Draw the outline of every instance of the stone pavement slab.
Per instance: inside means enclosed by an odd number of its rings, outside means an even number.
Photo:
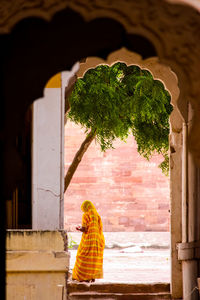
[[[139,253],[124,253],[119,250],[111,249],[105,249],[104,252],[104,278],[96,281],[101,282],[109,282],[132,283],[145,283],[166,282],[170,282],[170,251],[166,249],[156,250],[146,250]],[[70,250],[71,255],[70,262],[70,269],[72,270],[73,266],[74,266],[77,250]]]
[[[106,242],[106,247],[104,251],[104,278],[97,280],[100,283],[106,282],[117,283],[148,283],[162,282],[170,283],[170,245],[169,240],[170,236],[169,233],[151,233],[147,232],[141,233],[127,233],[122,232],[108,233],[104,233]],[[77,250],[73,249],[74,250],[69,250],[71,254],[70,263],[70,270],[74,266]],[[71,237],[79,244],[81,237],[81,233],[70,233]]]

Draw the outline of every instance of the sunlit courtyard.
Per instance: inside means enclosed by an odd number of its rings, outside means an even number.
[[[104,253],[104,278],[95,281],[100,282],[140,283],[170,282],[170,263],[169,232],[145,232],[131,233],[117,232],[113,233],[105,232],[106,247]],[[77,251],[76,249],[75,249],[70,249],[71,258],[70,259],[70,273],[74,265]],[[81,234],[77,233],[70,233],[71,238],[76,241],[79,242]]]

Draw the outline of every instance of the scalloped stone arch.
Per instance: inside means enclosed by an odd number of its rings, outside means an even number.
[[[85,73],[89,69],[97,67],[99,65],[105,64],[110,66],[117,62],[124,62],[128,66],[132,65],[136,65],[143,69],[149,70],[155,79],[162,81],[165,87],[171,95],[171,101],[174,106],[176,106],[180,91],[179,91],[177,78],[175,74],[168,66],[160,64],[157,57],[153,57],[143,60],[141,55],[128,50],[125,47],[113,52],[108,56],[106,60],[104,60],[98,57],[88,57],[85,61],[80,63],[80,68],[77,74],[77,78],[83,77]]]
[[[200,45],[199,41],[200,23],[200,15],[199,17],[200,6],[197,1],[181,0],[172,1],[162,0],[147,0],[134,1],[128,0],[121,5],[120,0],[116,1],[97,0],[93,2],[82,0],[72,0],[68,2],[64,0],[57,0],[51,1],[45,0],[42,2],[38,0],[33,1],[29,0],[18,1],[12,0],[0,4],[0,33],[8,33],[18,21],[29,16],[43,18],[50,21],[56,12],[69,8],[79,13],[87,22],[98,18],[107,17],[116,20],[123,25],[127,33],[132,34],[138,34],[146,37],[155,46],[160,62],[169,66],[176,73],[179,82],[180,94],[178,104],[179,109],[185,121],[188,122],[187,106],[187,102],[190,101],[194,109],[194,116],[192,124],[192,128],[189,138],[189,149],[193,154],[197,163],[200,165],[200,140],[197,140],[198,133],[200,126],[200,119],[197,113],[200,108],[200,85],[198,81],[200,65]]]
[[[124,47],[109,54],[106,60],[99,57],[88,57],[81,62],[80,63],[80,68],[76,74],[78,78],[82,78],[89,69],[97,67],[99,65],[105,64],[110,66],[117,62],[121,62],[126,63],[127,66],[132,65],[136,65],[143,69],[149,70],[155,79],[162,81],[165,87],[169,92],[171,96],[171,102],[174,108],[170,116],[170,146],[176,154],[171,153],[170,164],[171,171],[170,172],[170,191],[172,216],[170,221],[171,225],[171,291],[174,298],[180,298],[182,295],[182,282],[180,279],[182,275],[180,264],[177,259],[176,248],[176,244],[178,240],[181,240],[181,233],[177,227],[177,222],[181,222],[181,217],[180,210],[176,210],[177,203],[181,203],[181,196],[174,186],[180,187],[181,181],[177,170],[181,170],[181,161],[180,159],[182,151],[182,145],[180,141],[182,133],[182,125],[183,119],[178,109],[177,103],[180,92],[179,90],[177,76],[169,67],[160,63],[157,56],[144,59],[138,54],[128,50]]]

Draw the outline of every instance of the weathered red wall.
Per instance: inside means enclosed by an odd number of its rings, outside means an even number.
[[[99,146],[93,142],[85,154],[65,194],[65,227],[69,230],[75,230],[75,224],[80,224],[82,213],[80,208],[82,201],[87,199],[93,202],[102,218],[104,231],[169,231],[169,178],[163,175],[158,165],[162,161],[162,157],[156,156],[149,162],[140,156],[137,152],[137,146],[134,139],[131,135],[126,143],[118,140],[115,144],[115,149],[102,153]],[[65,167],[66,171],[72,160],[74,155],[84,139],[84,131],[72,123],[68,122],[65,128]]]

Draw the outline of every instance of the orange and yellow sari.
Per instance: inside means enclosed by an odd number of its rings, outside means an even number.
[[[103,278],[103,254],[105,243],[103,232],[103,228],[101,218],[97,212],[94,206],[91,201],[85,200],[81,207],[84,213],[82,219],[82,227],[88,228],[86,232],[83,232],[80,244],[78,248],[75,265],[73,269],[72,278],[75,280],[81,281],[90,280],[98,278]]]

